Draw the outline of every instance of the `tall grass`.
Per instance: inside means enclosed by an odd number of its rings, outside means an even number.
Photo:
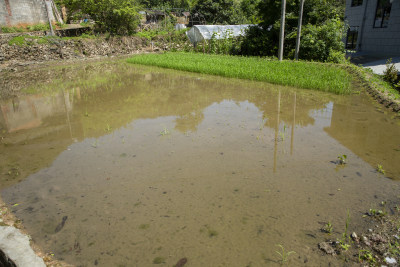
[[[208,55],[196,53],[169,53],[160,54],[144,54],[131,57],[128,61],[130,63],[157,66],[185,71],[216,75],[235,78],[263,81],[271,83],[336,93],[337,94],[346,94],[351,92],[351,76],[345,70],[333,66],[320,63],[285,61],[280,62],[275,60],[253,57],[245,57],[222,55]]]

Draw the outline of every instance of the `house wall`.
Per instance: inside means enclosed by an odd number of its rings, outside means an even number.
[[[346,6],[345,19],[350,27],[358,26],[359,30],[357,44],[357,51],[373,52],[373,53],[385,55],[400,55],[400,1],[396,0],[393,0],[391,10],[388,27],[386,28],[373,28],[376,9],[378,0],[364,0],[362,6],[351,7],[351,0],[346,0]],[[364,27],[363,24],[363,19],[365,13]]]
[[[0,0],[0,26],[15,26],[19,24],[31,24],[46,23],[48,22],[46,6],[45,5],[44,0]]]

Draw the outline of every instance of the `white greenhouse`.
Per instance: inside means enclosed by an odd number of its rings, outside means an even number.
[[[207,40],[211,39],[214,34],[216,39],[224,39],[231,36],[233,37],[242,36],[245,34],[246,29],[254,25],[248,24],[246,25],[195,25],[188,31],[186,33],[190,41],[194,44],[196,44],[203,41],[203,40]]]

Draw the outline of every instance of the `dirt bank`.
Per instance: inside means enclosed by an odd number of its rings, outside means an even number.
[[[46,37],[43,32],[35,32],[31,33],[0,34],[0,71],[5,71],[9,70],[14,71],[19,67],[51,61],[72,60],[102,57],[111,57],[123,55],[127,55],[145,52],[154,52],[166,50],[180,50],[191,45],[189,41],[181,37],[173,41],[166,36],[161,36],[151,40],[142,37],[132,36],[119,36],[111,37],[103,36],[95,37],[91,36],[70,38]]]
[[[362,68],[354,65],[341,65],[345,69],[355,77],[355,82],[356,86],[365,89],[368,94],[372,96],[377,102],[381,104],[385,107],[394,112],[399,113],[400,111],[400,99],[386,89],[382,84],[384,82],[378,82],[376,78],[374,79],[373,74]]]

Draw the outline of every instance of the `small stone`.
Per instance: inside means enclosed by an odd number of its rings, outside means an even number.
[[[332,247],[328,242],[320,242],[322,243],[318,243],[320,244],[318,245],[321,250],[330,255],[334,255],[336,254],[334,249]]]
[[[378,235],[373,234],[371,238],[372,240],[373,241],[379,243],[387,243],[387,240],[383,237],[382,236],[377,234]]]
[[[351,237],[353,240],[354,241],[358,241],[358,237],[356,233],[354,231],[351,235]]]
[[[364,244],[368,246],[371,246],[371,244],[368,239],[367,237],[363,236],[362,239]]]
[[[385,260],[386,263],[393,266],[397,264],[397,262],[395,258],[386,257]]]
[[[369,232],[373,232],[373,230],[372,229],[368,229]]]

